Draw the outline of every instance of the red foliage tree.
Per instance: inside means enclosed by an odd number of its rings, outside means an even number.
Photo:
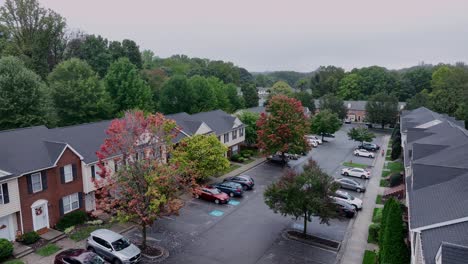
[[[296,154],[306,153],[310,148],[305,138],[305,136],[310,126],[309,123],[309,118],[304,114],[303,107],[300,101],[283,95],[278,95],[271,98],[266,108],[266,113],[262,113],[257,123],[258,131],[257,129],[258,141],[257,145],[265,155],[278,153],[279,151],[282,155],[284,161],[285,158],[285,153]]]
[[[183,203],[178,196],[178,191],[193,186],[194,180],[186,177],[191,173],[181,173],[177,164],[166,164],[166,155],[171,149],[171,141],[176,135],[177,131],[175,122],[164,118],[162,114],[151,114],[146,117],[142,111],[126,112],[122,119],[116,119],[112,121],[107,131],[107,137],[97,154],[99,159],[100,179],[95,179],[97,203],[97,208],[112,215],[121,222],[132,222],[141,226],[142,236],[142,247],[146,249],[146,241],[147,227],[152,225],[156,219],[164,215],[177,214]],[[116,162],[116,173],[110,165],[111,161]]]

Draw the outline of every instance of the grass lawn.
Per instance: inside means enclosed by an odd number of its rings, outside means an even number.
[[[36,254],[37,254],[44,257],[47,256],[49,256],[59,251],[61,249],[55,244],[49,244],[36,250]]]
[[[378,195],[376,198],[376,204],[383,204],[382,197],[382,195]]]
[[[380,184],[381,187],[389,187],[389,182],[387,180],[383,179],[381,179]]]
[[[377,257],[376,253],[372,251],[366,250],[364,253],[363,264],[374,264],[376,263],[376,259]]]
[[[392,161],[392,160],[391,156],[386,156],[386,159],[384,160],[388,161]]]
[[[402,162],[389,162],[387,166],[388,169],[390,169],[390,171],[395,172],[400,172],[404,170],[404,166]]]
[[[221,176],[230,172],[241,167],[241,165],[235,164],[231,164],[229,168],[219,175],[217,175],[217,177]]]
[[[24,262],[20,260],[15,260],[17,259],[13,260],[12,260],[4,262],[4,264],[24,264]]]
[[[390,175],[391,171],[382,171],[382,177],[384,178]]]
[[[383,208],[374,208],[372,221],[375,223],[380,223],[382,216],[382,214]]]
[[[369,165],[357,163],[345,162],[343,162],[342,165],[348,167],[364,168],[368,168],[369,166]]]
[[[110,228],[111,225],[110,224],[106,224],[104,225],[97,225],[83,226],[79,228],[79,229],[75,231],[69,236],[71,240],[78,241],[88,238],[86,237],[89,237],[90,233],[98,229],[102,228],[106,229]]]

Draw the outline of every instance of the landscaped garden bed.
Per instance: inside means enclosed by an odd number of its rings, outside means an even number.
[[[371,167],[370,165],[358,163],[350,162],[343,162],[342,165],[348,167],[364,168],[365,169]]]

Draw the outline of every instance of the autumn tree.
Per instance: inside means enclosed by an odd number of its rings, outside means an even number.
[[[304,115],[302,104],[297,100],[283,95],[280,95],[272,97],[266,108],[267,113],[262,113],[257,123],[258,146],[264,154],[270,155],[278,152],[282,153],[283,161],[285,158],[285,153],[296,154],[304,153],[308,151],[309,147],[304,137],[309,130],[309,119]]]
[[[225,155],[228,149],[225,145],[221,143],[215,135],[196,135],[194,136],[185,138],[180,142],[171,155],[171,163],[178,164],[183,168],[189,169],[197,179],[202,180],[221,172],[222,172],[229,168],[230,164]]]
[[[327,109],[321,111],[312,118],[311,125],[311,132],[320,135],[322,135],[322,142],[324,138],[324,134],[332,134],[339,130],[341,126],[342,122],[341,121],[336,114]]]
[[[162,114],[153,114],[146,116],[140,111],[126,112],[124,118],[113,120],[106,132],[108,136],[97,153],[99,159],[100,179],[95,178],[97,204],[97,208],[116,217],[120,222],[131,222],[140,225],[142,234],[142,248],[146,249],[147,235],[147,229],[158,219],[163,216],[177,214],[183,203],[179,196],[179,191],[192,187],[193,181],[174,164],[165,164],[165,154],[171,150],[171,140],[175,137],[176,125],[174,121],[165,119]],[[118,163],[116,173],[108,162]]]
[[[313,216],[319,217],[321,223],[328,223],[331,218],[337,217],[336,206],[333,202],[332,194],[338,189],[333,178],[321,170],[314,160],[309,160],[308,164],[305,165],[302,173],[298,174],[291,170],[287,171],[278,181],[268,186],[264,193],[265,202],[275,213],[279,213],[284,216],[292,216],[297,219],[302,217],[304,221],[303,234],[307,234],[307,223],[312,221]]]
[[[362,145],[364,141],[369,142],[370,142],[375,138],[375,134],[371,132],[366,128],[362,127],[354,127],[356,128],[352,128],[347,134],[350,140],[361,142]]]

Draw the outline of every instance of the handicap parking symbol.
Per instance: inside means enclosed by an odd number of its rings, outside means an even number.
[[[240,204],[240,202],[236,200],[231,200],[227,203],[230,205],[234,205],[235,206]]]
[[[209,213],[210,215],[218,217],[223,215],[225,213],[222,211],[218,210],[214,210]]]

